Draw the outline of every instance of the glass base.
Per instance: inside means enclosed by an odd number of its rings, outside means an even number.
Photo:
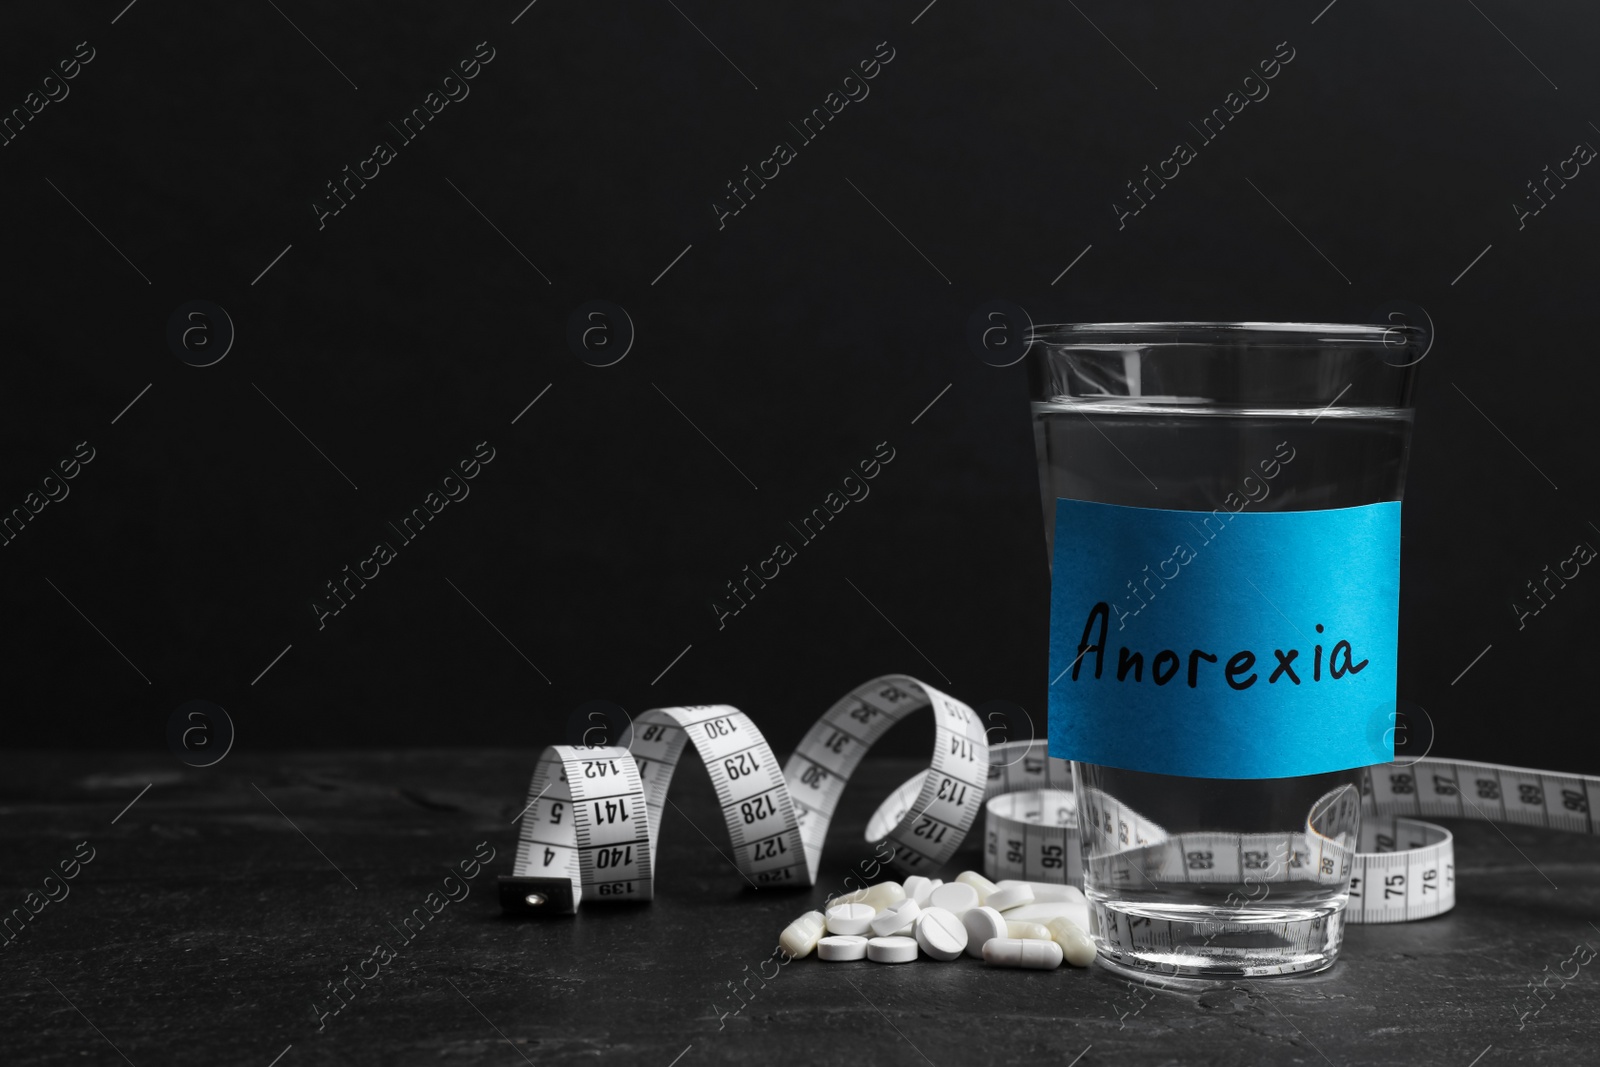
[[[1090,933],[1096,943],[1100,965],[1135,980],[1158,982],[1162,979],[1223,979],[1312,973],[1333,966],[1343,939],[1343,897],[1333,903],[1319,906],[1269,908],[1258,905],[1246,909],[1172,904],[1158,905],[1090,899]]]

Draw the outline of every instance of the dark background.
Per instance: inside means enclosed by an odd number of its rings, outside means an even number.
[[[1405,523],[1400,691],[1435,723],[1436,754],[1596,772],[1596,753],[1570,740],[1592,697],[1597,579],[1584,572],[1519,633],[1510,598],[1582,540],[1597,544],[1590,343],[1597,196],[1588,167],[1519,232],[1513,202],[1595,130],[1595,13],[1578,3],[1232,4],[1162,8],[1104,4],[591,4],[327,5],[112,2],[8,9],[0,42],[0,108],[11,109],[84,39],[97,55],[0,155],[5,206],[0,511],[10,512],[80,440],[96,457],[1,553],[7,745],[160,748],[173,709],[195,698],[227,708],[242,748],[553,743],[576,705],[733,702],[753,714],[781,753],[831,701],[870,675],[905,670],[970,703],[1012,700],[1042,725],[1048,590],[1022,366],[986,366],[963,337],[972,309],[997,296],[1023,305],[1037,322],[1183,318],[1363,321],[1390,299],[1423,305],[1438,331],[1421,373]],[[709,602],[882,441],[896,457],[829,529],[720,632]],[[312,602],[483,439],[497,458],[321,631]],[[311,204],[483,40],[496,58],[321,231]],[[1121,231],[1112,203],[1285,40],[1295,59]],[[637,339],[621,363],[591,367],[568,348],[568,316],[592,298],[626,307]],[[168,346],[168,318],[197,298],[225,307],[238,336],[222,362],[197,369]],[[811,145],[789,130],[886,40],[895,56]],[[719,231],[712,201],[783,139],[799,157]]]

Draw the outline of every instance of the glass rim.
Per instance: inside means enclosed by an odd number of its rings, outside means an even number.
[[[1029,341],[1052,347],[1085,347],[1217,344],[1272,347],[1297,346],[1310,347],[1364,345],[1403,347],[1405,340],[1419,338],[1427,332],[1422,327],[1406,324],[1395,325],[1340,323],[1243,321],[1108,322],[1037,324],[1030,331]]]

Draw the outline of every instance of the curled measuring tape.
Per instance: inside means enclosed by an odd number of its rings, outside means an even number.
[[[1370,923],[1409,921],[1443,913],[1455,905],[1453,838],[1449,831],[1417,816],[1461,817],[1594,834],[1600,777],[1525,770],[1483,763],[1425,758],[1406,768],[1382,764],[1362,771],[1359,790],[1337,789],[1311,807],[1304,832],[1270,834],[1172,833],[1104,793],[1075,794],[1069,763],[1047,757],[1039,740],[989,746],[979,717],[964,704],[906,675],[889,675],[866,682],[838,701],[814,724],[782,768],[749,716],[727,705],[655,708],[636,719],[630,747],[550,746],[538,758],[523,815],[513,875],[500,878],[502,907],[513,913],[572,913],[586,893],[611,901],[643,901],[653,898],[653,857],[672,775],[688,743],[693,742],[712,779],[741,875],[756,886],[815,884],[827,830],[849,777],[872,744],[897,722],[926,708],[934,714],[936,737],[931,766],[896,789],[868,821],[867,838],[892,845],[887,863],[906,873],[935,872],[958,850],[982,805],[986,811],[985,870],[990,878],[1082,884],[1081,825],[1089,820],[1111,846],[1092,858],[1126,874],[1168,883],[1255,884],[1319,881],[1350,886],[1344,921]],[[1356,805],[1363,813],[1359,837],[1322,830],[1349,824]]]
[[[1036,742],[1015,742],[991,748],[986,809],[985,871],[988,877],[1082,884],[1080,820],[1093,820],[1098,836],[1117,844],[1104,855],[1114,877],[1121,862],[1131,882],[1136,874],[1165,884],[1230,883],[1245,885],[1324,880],[1338,884],[1348,873],[1350,892],[1343,920],[1364,924],[1409,921],[1447,912],[1455,903],[1453,837],[1448,830],[1415,817],[1421,815],[1510,822],[1573,832],[1596,833],[1591,805],[1600,797],[1600,777],[1525,770],[1483,763],[1425,758],[1408,767],[1380,765],[1363,770],[1358,797],[1353,789],[1334,791],[1313,804],[1304,833],[1248,834],[1209,832],[1173,834],[1104,794],[1076,796],[1068,762],[1047,758]],[[1355,804],[1363,811],[1359,836],[1351,843],[1319,832],[1319,824],[1342,825]]]
[[[1447,817],[1528,825],[1569,832],[1596,834],[1593,806],[1600,798],[1600,777],[1514,768],[1480,762],[1426,758],[1407,768],[1381,764],[1367,769],[1362,784],[1362,808],[1381,817],[1363,819],[1360,869],[1353,873],[1349,915],[1356,922],[1394,922],[1441,913],[1454,904],[1453,843],[1449,831],[1421,820],[1417,816]],[[1440,904],[1430,907],[1425,889],[1431,871],[1441,881]],[[1405,898],[1396,899],[1391,877],[1404,874]]]
[[[896,723],[926,708],[934,714],[936,738],[930,769],[919,777],[911,805],[892,819],[873,817],[871,837],[891,843],[890,864],[908,873],[936,870],[952,856],[975,821],[984,795],[989,752],[982,723],[968,706],[906,675],[889,675],[863,683],[833,705],[810,729],[781,769],[757,726],[742,711],[725,705],[652,709],[635,719],[631,747],[550,746],[540,754],[530,785],[512,876],[500,878],[501,903],[509,913],[573,913],[587,894],[608,901],[643,901],[653,898],[653,857],[673,772],[691,741],[712,779],[739,872],[755,886],[809,886],[815,883],[827,830],[847,780],[870,746]]]

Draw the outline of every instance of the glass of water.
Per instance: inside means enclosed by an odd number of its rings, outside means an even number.
[[[1324,969],[1336,961],[1360,814],[1360,767],[1393,759],[1399,512],[1411,431],[1413,370],[1430,340],[1420,327],[1281,323],[1119,323],[1038,326],[1028,358],[1046,543],[1052,559],[1050,754],[1072,760],[1091,925],[1102,965],[1139,977],[1225,977],[1299,973]]]

